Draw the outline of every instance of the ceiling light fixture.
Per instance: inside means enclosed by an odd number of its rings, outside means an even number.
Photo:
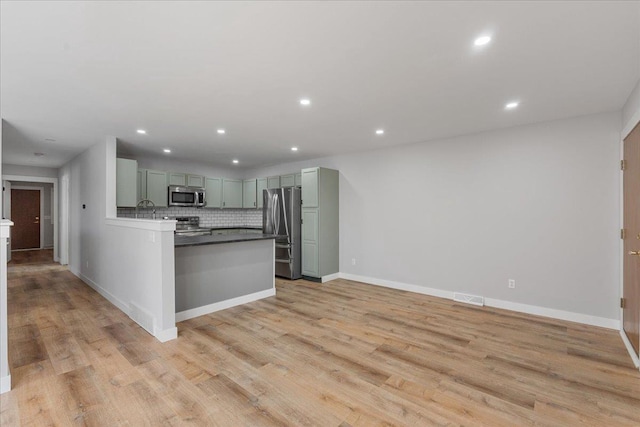
[[[491,41],[491,37],[489,36],[482,36],[475,39],[474,44],[476,46],[482,46],[486,45]]]
[[[39,157],[43,157],[45,154],[41,152],[34,152],[34,156]]]
[[[303,98],[299,101],[301,105],[305,106],[309,106],[311,103],[310,99],[306,98]]]
[[[138,129],[137,132],[139,134],[145,134],[147,133],[146,130],[140,129]]]
[[[382,135],[384,134],[384,130],[383,129],[379,129],[374,132],[378,135]]]
[[[231,161],[235,164],[238,164],[240,162],[236,159],[234,159]]]
[[[510,102],[505,105],[505,109],[510,110],[514,109],[519,106],[519,102],[515,101],[514,102]]]
[[[226,132],[225,129],[217,129],[217,133],[222,135],[223,134],[227,133]]]
[[[51,138],[47,138],[43,141],[48,142],[52,143],[57,141],[56,140]]]
[[[298,151],[298,147],[291,147],[291,151]]]
[[[164,149],[164,151],[163,149],[164,153],[171,153],[171,150],[169,149]]]

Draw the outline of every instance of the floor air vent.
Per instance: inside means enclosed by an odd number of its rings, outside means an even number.
[[[467,294],[462,293],[454,292],[454,301],[471,304],[480,306],[484,306],[484,299],[482,296],[478,296]]]

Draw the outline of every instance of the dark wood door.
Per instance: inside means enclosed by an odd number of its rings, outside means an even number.
[[[623,278],[623,328],[625,333],[635,350],[636,354],[639,354],[640,340],[640,123],[624,140],[624,159],[625,165],[623,173],[624,210],[623,214],[624,232]]]
[[[11,236],[12,243],[11,250],[40,248],[40,192],[37,190],[29,190],[11,189],[11,219],[14,223]]]

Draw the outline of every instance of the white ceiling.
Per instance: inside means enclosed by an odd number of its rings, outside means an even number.
[[[640,2],[231,2],[2,2],[0,32],[1,114],[6,123],[3,129],[3,163],[59,167],[85,148],[111,135],[118,137],[124,151],[137,155],[162,155],[162,148],[171,148],[173,157],[227,167],[235,157],[244,168],[415,142],[523,124],[620,109],[640,75]],[[494,41],[480,50],[472,45],[474,38],[489,33]],[[505,102],[519,99],[522,105],[514,111],[504,111]],[[297,100],[309,96],[313,105],[301,108]],[[228,131],[223,137],[215,133],[220,126]],[[375,136],[376,128],[385,128],[384,136]],[[137,135],[137,128],[147,129],[148,135]],[[296,154],[289,150],[293,145],[301,148]],[[41,151],[47,155],[37,158],[32,153]]]

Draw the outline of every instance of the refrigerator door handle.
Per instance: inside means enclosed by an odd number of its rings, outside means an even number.
[[[289,231],[289,227],[287,214],[286,199],[284,192],[285,192],[284,188],[281,189],[282,197],[283,212],[284,218],[285,232],[286,232],[288,244],[289,243],[291,242],[291,237]],[[289,249],[289,256],[291,255]]]
[[[279,198],[277,194],[275,194],[274,197],[274,223],[276,235],[279,235],[280,219],[280,214],[279,207],[280,209],[279,202]]]

